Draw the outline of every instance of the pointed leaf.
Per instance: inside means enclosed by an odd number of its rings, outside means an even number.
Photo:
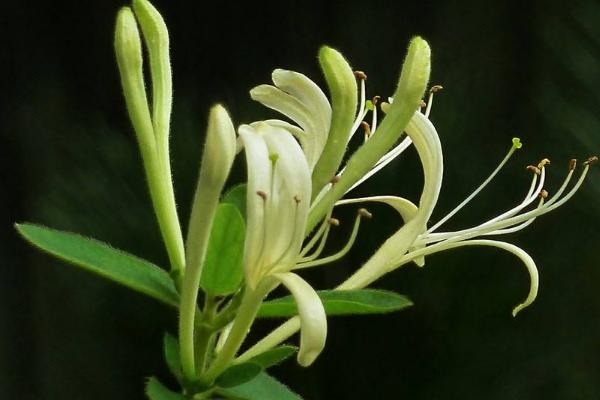
[[[25,239],[35,246],[59,258],[135,290],[146,294],[167,304],[177,307],[179,302],[178,295],[173,282],[168,273],[159,267],[147,261],[111,247],[105,243],[79,235],[32,224],[17,224],[16,229]]]
[[[230,388],[241,385],[252,380],[259,374],[262,372],[262,368],[258,363],[251,362],[240,363],[229,368],[218,377],[216,381],[216,385],[222,388]]]
[[[247,186],[244,182],[244,184],[239,184],[235,186],[228,191],[223,198],[221,202],[235,205],[238,209],[244,218],[246,218],[246,196]]]
[[[263,368],[266,369],[282,362],[291,356],[298,351],[298,347],[289,345],[283,345],[269,350],[250,359],[249,361],[258,364]]]
[[[288,387],[266,373],[264,371],[250,381],[245,383],[242,385],[226,389],[220,389],[218,392],[223,395],[234,399],[253,400],[302,400],[302,398],[297,394],[291,391]]]
[[[317,292],[323,304],[327,315],[348,315],[371,314],[381,314],[401,310],[413,304],[408,298],[402,295],[389,291],[370,289],[365,289],[361,290],[325,290]],[[261,307],[258,314],[259,317],[290,317],[298,314],[296,305],[292,296],[286,296],[281,298],[264,302]]]
[[[243,279],[243,254],[245,235],[245,222],[237,207],[231,204],[222,203],[218,206],[212,228],[200,284],[204,290],[212,295],[227,295],[237,291]]]
[[[163,349],[165,360],[169,369],[174,376],[181,382],[182,376],[178,340],[173,336],[166,332],[163,339]]]
[[[157,378],[151,377],[148,381],[146,385],[146,393],[147,397],[151,400],[186,400],[186,397],[165,387]]]

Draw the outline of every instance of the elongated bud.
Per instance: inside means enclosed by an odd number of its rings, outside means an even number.
[[[236,152],[236,138],[234,126],[226,110],[220,105],[216,105],[210,110],[206,139],[198,182],[192,207],[186,244],[186,267],[181,291],[180,334],[180,351],[182,355],[182,368],[185,375],[190,378],[195,376],[194,347],[194,317],[203,265],[213,222],[220,195],[233,163]]]
[[[313,196],[317,195],[321,188],[325,186],[337,171],[344,155],[357,110],[358,102],[357,95],[358,91],[355,74],[350,66],[341,53],[324,45],[319,52],[319,62],[329,89],[332,107],[331,125],[324,149],[313,171],[312,179],[313,185]]]
[[[324,216],[334,203],[341,198],[348,189],[366,174],[389,149],[395,144],[406,128],[419,106],[429,79],[431,51],[426,41],[418,36],[411,40],[394,97],[394,101],[387,107],[386,116],[374,135],[352,155],[348,162],[339,182],[329,190],[325,196],[312,208],[307,225],[307,231],[311,231]],[[319,187],[313,188],[318,191]],[[333,176],[332,172],[329,176]]]
[[[399,104],[398,100],[402,98],[406,99],[409,103],[414,102],[414,108],[418,107],[429,80],[430,71],[431,51],[427,42],[422,38],[417,36],[411,40],[403,66],[398,84],[397,89],[394,95],[394,103]],[[392,103],[391,111],[395,108]]]
[[[162,17],[152,4],[146,0],[133,0],[133,9],[141,28],[146,46],[148,50],[153,96],[152,94],[153,105],[152,116],[157,142],[161,144],[161,149],[168,154],[168,139],[170,122],[170,118],[172,107],[172,76],[169,53],[169,37],[167,28]]]
[[[231,168],[236,152],[236,136],[234,126],[225,108],[220,105],[215,105],[210,112],[205,147],[203,153],[202,169],[200,173],[202,178],[200,179],[206,179],[206,183],[222,187],[223,186]]]
[[[143,155],[155,147],[155,143],[152,122],[148,106],[143,75],[143,60],[140,36],[134,15],[130,8],[124,7],[119,11],[116,24],[114,46],[121,79],[122,86],[129,114]]]

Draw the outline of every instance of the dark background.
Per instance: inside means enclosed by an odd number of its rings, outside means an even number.
[[[465,228],[503,211],[520,200],[530,180],[523,166],[550,157],[548,191],[556,190],[572,157],[584,158],[600,150],[600,4],[592,0],[552,4],[544,1],[510,2],[282,2],[272,3],[155,1],[171,31],[175,94],[172,139],[172,158],[180,215],[187,220],[209,106],[223,101],[238,124],[273,115],[249,100],[248,89],[267,80],[273,67],[299,70],[322,83],[315,55],[323,42],[340,49],[356,68],[368,72],[369,95],[391,95],[409,38],[419,33],[429,40],[433,50],[432,82],[446,86],[436,100],[432,117],[445,148],[445,180],[434,222],[455,206],[493,169],[510,145],[510,137],[520,136],[525,145],[491,186],[446,227]],[[10,1],[2,6],[1,92],[0,195],[2,221],[0,248],[0,399],[141,399],[145,376],[157,375],[171,384],[160,354],[163,330],[176,330],[176,314],[162,304],[54,260],[25,245],[10,226],[16,221],[32,221],[93,236],[165,266],[166,258],[148,199],[141,164],[122,98],[112,48],[114,17],[122,1]],[[412,297],[416,306],[395,315],[331,319],[327,349],[312,368],[303,369],[288,361],[274,374],[308,399],[600,399],[600,271],[597,258],[600,241],[600,171],[592,170],[587,184],[568,205],[535,222],[532,227],[508,238],[535,257],[542,275],[538,301],[514,320],[509,312],[528,292],[528,277],[517,259],[493,249],[464,249],[432,256],[423,270],[412,266],[376,282],[377,287],[397,290]],[[391,212],[373,206],[374,218],[364,229],[351,255],[340,263],[306,274],[318,287],[332,287],[357,266],[399,225]],[[356,193],[395,194],[417,200],[422,179],[417,157],[411,150]],[[347,231],[342,226],[332,242],[332,250],[341,246]],[[338,213],[343,222],[350,222],[351,211]]]

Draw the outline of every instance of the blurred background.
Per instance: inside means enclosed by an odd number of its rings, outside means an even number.
[[[275,115],[249,100],[248,89],[269,81],[272,68],[297,69],[323,84],[315,55],[324,42],[342,51],[354,67],[368,73],[368,96],[392,94],[409,37],[423,34],[433,49],[432,84],[444,84],[431,113],[445,149],[445,179],[434,221],[442,217],[480,184],[508,150],[512,136],[519,136],[525,145],[486,191],[447,224],[447,228],[469,227],[513,207],[527,190],[530,178],[524,167],[545,157],[551,158],[547,190],[552,194],[565,176],[569,158],[584,159],[600,151],[600,4],[594,0],[567,2],[443,2],[187,2],[155,0],[171,31],[175,94],[172,137],[172,160],[180,215],[185,226],[194,189],[208,108],[217,101],[225,104],[238,124]],[[163,305],[46,256],[26,245],[11,228],[14,221],[31,221],[92,236],[164,266],[166,259],[148,197],[140,159],[124,106],[112,48],[114,17],[122,1],[15,1],[3,3],[0,63],[2,89],[0,163],[2,225],[0,229],[0,398],[11,399],[141,399],[145,377],[155,375],[172,384],[161,356],[162,332],[176,330],[176,314]],[[416,305],[394,315],[331,319],[327,349],[312,368],[302,369],[290,360],[273,373],[309,400],[340,399],[600,399],[600,267],[597,262],[600,245],[600,170],[592,170],[582,190],[566,205],[508,239],[533,255],[540,269],[541,287],[537,302],[514,319],[509,313],[527,294],[529,282],[523,267],[513,256],[488,248],[461,249],[429,257],[426,267],[399,270],[374,285],[409,295]],[[388,209],[372,207],[374,217],[364,228],[352,253],[339,263],[306,275],[319,288],[332,287],[360,265],[400,223]],[[354,193],[395,194],[418,200],[422,178],[418,159],[412,149]],[[354,210],[339,211],[342,224],[331,243],[331,251],[343,245]],[[244,179],[243,168],[237,168],[231,183]],[[253,333],[265,332],[275,323],[267,322]]]

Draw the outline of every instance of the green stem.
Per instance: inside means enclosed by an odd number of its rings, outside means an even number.
[[[200,381],[204,384],[210,385],[223,372],[224,372],[231,363],[246,337],[251,326],[255,318],[263,299],[271,289],[271,285],[267,282],[263,281],[253,290],[247,287],[244,293],[241,304],[228,337],[223,347],[212,364],[206,372],[201,376]]]

